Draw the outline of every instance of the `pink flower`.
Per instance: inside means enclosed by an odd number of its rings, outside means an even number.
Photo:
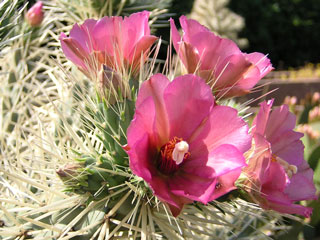
[[[31,7],[28,11],[26,15],[26,19],[29,24],[34,27],[38,26],[42,23],[44,16],[44,14],[42,10],[43,6],[43,5],[42,1],[39,1]]]
[[[316,190],[313,181],[313,172],[308,165],[303,156],[304,146],[300,139],[304,134],[293,131],[296,119],[294,114],[290,113],[287,104],[277,108],[270,114],[273,100],[261,104],[260,110],[253,123],[254,151],[253,156],[249,159],[248,166],[244,170],[247,174],[249,178],[247,186],[252,197],[262,207],[266,209],[272,209],[282,213],[297,214],[309,217],[312,212],[311,208],[306,207],[293,203],[300,200],[316,199],[315,192]]]
[[[127,131],[128,146],[127,147],[131,169],[133,173],[143,178],[149,185],[157,198],[168,204],[174,217],[179,214],[184,204],[194,201],[199,201],[205,204],[235,188],[234,183],[240,175],[242,167],[246,165],[242,154],[250,148],[251,139],[246,123],[237,115],[237,111],[230,107],[216,105],[210,87],[200,78],[194,75],[186,75],[178,77],[171,82],[163,75],[158,74],[142,84],[137,98],[135,115]]]
[[[250,54],[242,53],[235,43],[231,40],[220,38],[196,21],[191,19],[188,20],[185,16],[180,16],[180,23],[183,30],[183,36],[181,37],[172,19],[170,19],[171,25],[171,31],[174,48],[175,48],[188,73],[193,73],[202,77],[212,87],[215,92],[216,96],[223,97],[239,96],[247,93],[255,86],[257,82],[273,69],[269,59],[265,55],[256,52]]]
[[[60,38],[62,49],[68,59],[78,66],[82,71],[88,75],[93,72],[95,77],[97,72],[103,64],[113,69],[119,70],[123,67],[130,68],[133,72],[139,68],[142,54],[144,62],[151,46],[157,38],[154,36],[150,35],[150,29],[148,24],[149,12],[144,10],[143,12],[135,13],[127,17],[105,17],[99,20],[88,19],[81,25],[75,24],[70,32],[69,38],[62,32]]]

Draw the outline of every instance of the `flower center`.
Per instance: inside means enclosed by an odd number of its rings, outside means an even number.
[[[272,161],[277,162],[282,166],[286,173],[289,178],[290,178],[295,174],[297,173],[297,167],[295,165],[291,165],[287,162],[281,158],[277,156],[274,154],[272,154]]]
[[[178,169],[180,164],[186,159],[190,156],[190,152],[188,152],[189,148],[189,146],[187,142],[182,140],[182,138],[175,137],[167,143],[161,147],[160,152],[160,154],[158,158],[157,165],[158,169],[164,174],[168,175],[173,173]]]

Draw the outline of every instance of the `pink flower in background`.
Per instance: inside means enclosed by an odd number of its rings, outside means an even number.
[[[142,84],[137,98],[135,115],[127,131],[128,144],[126,148],[128,152],[130,163],[130,167],[133,173],[143,178],[149,185],[160,200],[168,204],[174,217],[179,214],[184,204],[196,201],[206,203],[234,189],[234,183],[238,178],[241,172],[241,168],[246,165],[243,153],[249,149],[251,144],[251,138],[248,132],[248,126],[237,114],[236,110],[230,107],[216,105],[210,87],[200,78],[194,75],[186,75],[178,77],[171,82],[162,74],[158,74]]]
[[[261,103],[260,110],[253,123],[254,151],[253,155],[249,160],[248,165],[244,170],[247,174],[249,178],[247,186],[252,197],[262,207],[266,209],[272,209],[282,213],[297,214],[309,217],[312,212],[311,208],[306,207],[293,203],[301,200],[316,199],[315,192],[316,190],[313,181],[313,172],[308,165],[303,156],[304,146],[300,139],[304,134],[293,131],[296,119],[294,114],[290,113],[287,105],[282,105],[270,113],[273,102],[271,99],[270,101]]]
[[[26,19],[29,24],[34,27],[38,26],[42,23],[44,16],[43,9],[42,11],[43,5],[44,4],[40,1],[39,1],[31,7],[28,11],[26,15]]]
[[[205,27],[194,20],[181,16],[180,23],[183,30],[183,36],[181,37],[172,19],[170,19],[173,44],[178,54],[188,73],[193,73],[202,77],[212,87],[215,92],[216,96],[225,97],[240,96],[250,92],[257,82],[273,69],[269,59],[265,55],[256,52],[248,54],[242,53],[235,43],[228,39],[224,39],[215,35]]]
[[[149,12],[145,11],[132,14],[128,17],[105,17],[99,20],[88,19],[81,25],[75,24],[70,32],[69,37],[61,32],[60,38],[62,49],[68,59],[78,66],[82,71],[88,75],[92,72],[96,74],[103,64],[114,69],[119,70],[123,67],[129,68],[130,66],[132,71],[136,71],[140,67],[141,57],[145,61],[150,48],[157,38],[157,37],[150,35],[150,29],[148,24]]]

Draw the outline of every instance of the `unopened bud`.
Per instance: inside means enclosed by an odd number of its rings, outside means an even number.
[[[106,97],[111,104],[120,99],[129,97],[126,90],[126,86],[120,75],[114,70],[105,65],[103,65],[103,66],[99,73],[98,78],[99,84],[99,88],[104,96]]]
[[[43,4],[41,1],[39,1],[29,9],[26,15],[26,20],[31,26],[35,27],[40,25],[43,20],[44,16],[44,14],[42,10]]]
[[[60,167],[56,172],[60,178],[69,178],[76,177],[78,174],[78,170],[84,167],[79,164],[80,163],[68,163],[65,165]]]

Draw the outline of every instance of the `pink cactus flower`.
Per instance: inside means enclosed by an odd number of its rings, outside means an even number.
[[[262,208],[275,210],[282,213],[297,214],[308,217],[312,214],[312,208],[302,206],[294,203],[302,200],[315,199],[317,198],[315,194],[316,190],[313,181],[313,172],[304,159],[303,153],[304,149],[303,143],[300,139],[304,134],[293,131],[296,119],[294,114],[290,113],[287,105],[283,105],[271,111],[273,100],[261,103],[260,110],[253,123],[254,152],[251,158],[249,158],[248,165],[244,170],[249,179],[246,185],[253,200],[260,204]]]
[[[201,78],[194,75],[186,75],[178,77],[171,82],[163,74],[158,74],[143,83],[140,89],[136,103],[135,115],[127,131],[128,146],[126,147],[129,157],[131,171],[145,180],[158,198],[169,206],[173,215],[177,216],[182,209],[184,204],[194,201],[199,201],[205,204],[235,188],[234,183],[238,178],[241,172],[241,168],[246,165],[243,153],[249,149],[251,144],[251,138],[248,132],[248,126],[237,114],[236,110],[230,107],[216,105],[210,88]]]
[[[269,59],[265,55],[256,52],[248,54],[242,53],[235,43],[228,39],[224,39],[211,32],[205,27],[194,20],[181,16],[180,23],[183,30],[183,36],[181,37],[172,19],[170,18],[172,39],[174,47],[178,54],[188,73],[193,73],[203,78],[213,89],[216,96],[225,97],[240,96],[249,93],[251,89],[255,86],[257,82],[273,69]]]
[[[78,66],[85,74],[89,76],[93,74],[95,77],[102,64],[114,69],[119,70],[123,67],[128,68],[130,67],[133,72],[140,68],[141,56],[144,62],[150,49],[157,37],[150,35],[150,29],[148,24],[149,12],[144,11],[132,14],[128,17],[104,17],[99,20],[88,19],[81,25],[75,24],[70,32],[69,38],[62,32],[60,38],[62,49],[68,59]]]
[[[34,27],[39,26],[42,22],[44,17],[44,13],[42,9],[43,8],[43,4],[42,1],[39,1],[31,7],[28,11],[26,15],[26,19],[29,24]]]

